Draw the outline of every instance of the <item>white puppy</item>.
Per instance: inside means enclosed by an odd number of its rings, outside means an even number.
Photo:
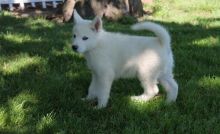
[[[140,81],[144,89],[144,93],[139,96],[133,96],[132,99],[137,100],[143,101],[147,101],[154,97],[159,91],[157,85],[158,81],[165,89],[167,93],[167,102],[175,101],[177,97],[178,91],[178,86],[173,77],[172,71],[173,65],[173,57],[170,44],[170,37],[167,31],[161,26],[157,24],[150,22],[138,23],[130,27],[134,30],[141,30],[143,29],[153,31],[157,37],[134,36],[117,33],[113,33],[105,31],[102,27],[102,21],[100,17],[96,17],[93,21],[87,20],[82,19],[79,15],[75,9],[74,14],[74,20],[75,24],[73,28],[73,44],[72,46],[73,50],[83,54],[87,61],[88,66],[92,72],[92,80],[88,90],[88,96],[84,99],[89,100],[97,98],[98,100],[98,108],[106,107],[110,94],[111,87],[112,83],[115,79],[122,78],[130,78],[137,77]]]

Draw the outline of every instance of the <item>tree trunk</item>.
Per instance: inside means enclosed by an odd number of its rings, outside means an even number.
[[[143,15],[143,6],[141,0],[65,0],[63,7],[64,20],[66,21],[70,20],[71,17],[73,12],[73,9],[76,8],[76,9],[82,17],[86,18],[90,17],[94,17],[96,15],[102,16],[110,20],[117,20],[123,16],[126,15],[134,16],[135,17],[139,17]]]

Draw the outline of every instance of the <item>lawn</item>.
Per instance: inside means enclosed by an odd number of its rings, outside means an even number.
[[[132,102],[129,96],[141,94],[142,90],[138,79],[125,79],[116,81],[113,85],[110,100],[107,108],[99,110],[93,108],[94,103],[84,103],[80,98],[85,97],[91,78],[91,74],[86,66],[86,62],[83,56],[71,51],[72,23],[60,25],[42,18],[15,18],[7,12],[0,12],[0,133],[23,134],[32,134],[36,133],[45,134],[87,134],[121,133],[126,134],[163,133],[176,133],[180,134],[193,133],[203,133],[218,134],[220,131],[220,24],[220,0],[192,0],[188,1],[178,0],[155,0],[154,4],[145,6],[145,8],[154,10],[152,15],[144,17],[143,19],[151,20],[163,25],[169,30],[172,37],[172,44],[175,60],[174,74],[179,86],[179,94],[176,103],[169,105],[165,105],[165,93],[160,86],[161,94],[151,101],[144,103]],[[134,32],[129,29],[130,24],[110,22],[106,22],[104,27],[109,31],[120,32],[131,34],[144,35],[149,35],[149,32]]]

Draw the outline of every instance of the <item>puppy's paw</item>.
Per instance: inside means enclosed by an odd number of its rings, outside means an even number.
[[[88,95],[85,97],[80,99],[83,101],[88,101],[95,100],[97,98],[94,96]]]
[[[99,105],[98,103],[98,105],[93,108],[98,110],[101,109],[102,109],[106,107],[106,105]]]
[[[104,108],[105,107],[101,107],[97,105],[98,106],[94,106],[93,109],[96,110],[100,110]]]
[[[168,92],[167,95],[166,99],[166,103],[171,103],[176,101],[178,92]]]
[[[139,96],[132,96],[131,99],[133,101],[141,102],[145,102],[148,101],[154,97],[155,96],[143,94]]]
[[[106,99],[102,100],[98,100],[98,103],[96,107],[97,109],[101,109],[106,107],[108,102],[108,100]]]
[[[176,98],[172,98],[168,97],[166,98],[166,102],[167,104],[174,103],[176,100]]]
[[[82,101],[88,101],[87,97],[83,97],[85,98],[81,98]]]

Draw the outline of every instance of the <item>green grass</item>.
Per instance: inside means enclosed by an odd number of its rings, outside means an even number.
[[[141,93],[142,89],[137,79],[125,80],[116,81],[113,85],[110,100],[107,108],[100,110],[93,109],[94,103],[86,103],[81,101],[80,98],[85,96],[91,79],[91,72],[87,69],[85,60],[82,55],[73,52],[70,47],[71,39],[72,24],[59,25],[41,18],[30,18],[22,19],[16,18],[6,12],[0,12],[0,133],[30,134],[34,133],[57,134],[73,134],[94,133],[98,134],[109,133],[122,133],[131,134],[154,133],[207,133],[218,134],[220,131],[220,36],[220,2],[217,0],[193,0],[189,1],[175,0],[161,1],[156,0],[155,4],[145,7],[155,9],[154,15],[145,17],[161,24],[168,28],[172,36],[173,48],[175,59],[175,66],[174,73],[180,88],[179,95],[176,103],[169,105],[164,104],[165,93],[163,92],[152,101],[144,103],[138,103],[130,100],[130,95],[137,95]],[[109,22],[105,24],[105,28],[110,31],[117,31],[130,34],[148,35],[148,32],[133,32],[128,29],[129,25],[117,23]]]

